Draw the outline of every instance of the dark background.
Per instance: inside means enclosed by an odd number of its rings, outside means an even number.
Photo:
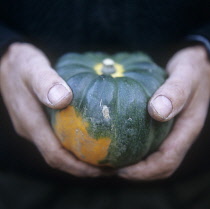
[[[46,53],[53,65],[56,59],[65,52],[103,51],[109,52],[128,51],[144,51],[151,55],[156,62],[164,67],[171,55],[179,49],[192,44],[185,40],[186,36],[193,34],[198,34],[210,39],[210,2],[202,0],[149,0],[128,0],[91,0],[70,0],[51,1],[31,0],[0,0],[0,53],[4,53],[8,45],[14,41],[29,42],[34,44]],[[0,209],[49,208],[53,209],[84,208],[147,209],[165,209],[176,208],[205,209],[210,208],[210,166],[209,162],[210,142],[209,124],[210,118],[208,114],[204,129],[188,153],[182,164],[172,177],[165,180],[150,182],[131,182],[115,177],[105,177],[93,179],[80,179],[51,168],[46,164],[35,147],[30,142],[17,136],[1,99],[0,104]]]

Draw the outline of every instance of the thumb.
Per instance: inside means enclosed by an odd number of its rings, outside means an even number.
[[[36,57],[36,59],[30,61],[30,66],[26,67],[29,68],[25,72],[25,78],[27,85],[32,92],[33,93],[34,93],[43,104],[51,108],[58,109],[64,108],[65,107],[71,102],[72,98],[72,92],[70,88],[66,83],[51,67],[48,61],[45,57],[41,54]]]
[[[186,66],[177,65],[172,69],[167,69],[170,73],[169,77],[166,81],[155,93],[150,100],[148,106],[148,110],[150,115],[155,119],[159,121],[165,121],[169,120],[178,114],[184,107],[186,103],[189,99],[190,98],[193,87],[193,77],[191,66],[186,65]]]

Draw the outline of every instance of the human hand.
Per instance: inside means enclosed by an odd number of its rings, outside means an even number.
[[[48,60],[44,54],[35,47],[29,44],[14,43],[9,48],[6,54],[2,57],[0,65],[0,90],[6,106],[14,126],[14,127],[18,134],[32,141],[37,147],[43,156],[47,163],[51,166],[77,176],[96,176],[100,174],[100,170],[92,166],[86,164],[78,160],[62,147],[51,129],[42,107],[41,103],[51,108],[60,109],[58,108],[63,108],[71,102],[72,96],[71,90],[62,78],[60,78],[55,71],[51,68]]]
[[[196,46],[187,48],[180,51],[173,56],[166,67],[169,77],[166,81],[155,93],[152,97],[148,105],[148,110],[151,116],[155,119],[162,122],[167,121],[179,114],[175,121],[174,127],[169,135],[159,148],[159,150],[149,156],[144,160],[136,164],[119,170],[118,175],[126,179],[139,180],[152,180],[165,178],[170,176],[177,168],[179,166],[188,150],[200,132],[204,124],[208,109],[210,93],[210,65],[205,50],[202,46]]]

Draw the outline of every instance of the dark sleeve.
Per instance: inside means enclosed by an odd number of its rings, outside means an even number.
[[[189,43],[200,44],[204,45],[208,54],[208,55],[210,59],[210,23],[203,26],[204,27],[199,28],[196,30],[192,31],[192,33],[186,37],[186,39]]]
[[[0,57],[2,56],[7,49],[10,44],[14,42],[26,42],[26,38],[22,35],[11,29],[4,24],[0,22]]]

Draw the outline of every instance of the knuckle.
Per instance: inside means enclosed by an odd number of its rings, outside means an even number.
[[[12,43],[8,48],[7,52],[10,53],[17,52],[18,48],[20,47],[20,43],[14,42],[16,43]]]
[[[169,170],[162,174],[162,179],[168,178],[171,177],[175,170],[173,169],[174,170]]]
[[[14,59],[18,59],[20,58],[22,53],[20,53],[20,50],[26,47],[26,44],[22,43],[18,43],[17,42],[13,43],[9,46],[7,50],[7,54],[9,55],[9,60],[11,63]]]
[[[177,166],[175,162],[171,161],[173,162],[170,162],[166,163],[164,169],[163,167],[162,174],[163,178],[166,178],[171,176],[175,171]]]
[[[166,169],[158,171],[157,173],[152,175],[148,177],[148,180],[152,180],[163,179],[169,178],[175,171],[175,169],[166,168]]]
[[[15,125],[14,127],[15,131],[19,136],[23,136],[23,132],[21,128],[20,127]]]
[[[162,179],[169,178],[175,171],[178,166],[177,164],[177,160],[176,159],[172,159],[170,160],[166,160],[163,164],[161,169],[159,169],[158,173],[156,175],[157,179]]]
[[[184,108],[188,100],[190,93],[191,89],[177,83],[172,83],[174,84],[171,84],[167,91],[168,97],[171,101],[172,102],[173,110],[171,115],[177,114],[179,112]]]
[[[8,52],[13,52],[19,54],[19,49],[21,48],[25,48],[30,44],[25,43],[15,42],[11,44],[8,48]]]
[[[61,168],[61,160],[58,155],[52,154],[48,154],[45,158],[45,160],[49,166],[50,165],[52,168],[59,169]]]
[[[41,154],[45,161],[50,167],[55,168],[59,168],[61,164],[61,160],[59,156],[59,152],[56,147],[54,147],[48,143],[50,142],[46,143],[45,136],[44,136],[41,134],[40,136],[39,133],[33,133],[31,137],[33,142]]]
[[[10,45],[1,60],[1,71],[6,71],[10,73],[15,72],[14,70],[17,69],[18,65],[13,61],[20,60],[21,54],[23,53],[20,53],[20,47],[23,44],[19,43],[14,43]]]
[[[23,138],[27,138],[28,137],[23,127],[17,123],[15,122],[13,122],[13,126],[15,131],[17,134],[18,135]]]
[[[78,170],[74,170],[72,169],[70,173],[78,177],[82,177],[80,178],[85,177],[91,176],[92,175],[86,172],[88,171]]]
[[[182,86],[177,82],[171,84],[171,89],[173,93],[174,94],[176,99],[177,99],[177,94],[179,97],[178,96],[179,100],[181,100],[181,101],[185,99],[186,97],[186,88],[185,88]]]

